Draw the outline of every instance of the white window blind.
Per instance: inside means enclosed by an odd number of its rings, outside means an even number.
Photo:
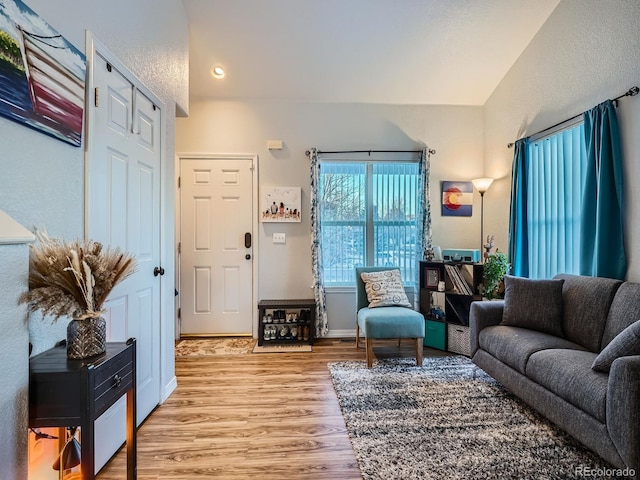
[[[355,285],[354,267],[367,265],[397,267],[401,269],[405,285],[412,286],[415,282],[415,272],[418,254],[416,250],[418,162],[367,162],[323,161],[320,170],[320,214],[322,255],[325,287]]]
[[[580,215],[587,159],[584,137],[584,125],[582,124],[529,144],[529,164],[527,170],[529,182],[527,197],[528,206],[530,258],[529,272],[531,278],[550,278],[559,273],[579,273],[579,263]]]

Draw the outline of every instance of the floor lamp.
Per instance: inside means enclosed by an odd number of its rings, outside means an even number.
[[[472,180],[473,184],[480,194],[481,196],[481,252],[481,256],[484,262],[484,257],[483,253],[484,247],[483,219],[484,215],[484,195],[491,185],[494,179],[492,178],[485,177],[481,178],[477,178]]]

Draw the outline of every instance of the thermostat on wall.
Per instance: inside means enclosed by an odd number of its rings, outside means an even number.
[[[267,143],[267,148],[270,150],[282,150],[283,146],[283,141],[281,140],[268,140]]]

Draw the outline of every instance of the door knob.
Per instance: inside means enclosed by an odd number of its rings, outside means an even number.
[[[160,275],[160,276],[164,275],[165,271],[164,268],[156,266],[153,271],[154,277]]]
[[[251,255],[250,254],[246,254],[245,257],[245,259],[249,260],[251,259]]]

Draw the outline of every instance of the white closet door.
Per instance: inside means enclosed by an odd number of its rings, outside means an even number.
[[[105,304],[108,334],[108,341],[124,341],[131,337],[137,338],[137,422],[142,422],[160,401],[160,275],[154,276],[154,267],[160,267],[160,109],[134,87],[133,81],[97,53],[93,65],[93,84],[99,100],[92,99],[89,112],[88,189],[87,227],[88,237],[108,245],[121,248],[133,254],[137,262],[136,273],[116,287]],[[96,421],[96,470],[102,467],[125,439],[125,406],[123,398]]]

